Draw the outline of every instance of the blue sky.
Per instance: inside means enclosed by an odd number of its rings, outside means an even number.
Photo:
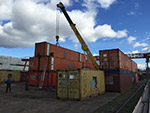
[[[73,0],[59,0],[64,3],[65,7],[73,21],[77,26],[93,55],[94,54],[98,54],[99,50],[108,49],[118,48],[125,53],[150,52],[150,13],[149,0]],[[26,57],[30,57],[34,56],[34,46],[35,42],[47,41],[55,45],[56,25],[56,15],[59,15],[59,34],[60,38],[59,42],[61,46],[70,49],[84,53],[81,49],[80,44],[71,29],[63,14],[56,10],[56,5],[59,1],[54,0],[2,0],[0,2],[0,55],[6,56],[19,57],[21,58]],[[138,64],[140,68],[145,68],[145,59],[141,59],[139,60],[134,60]]]

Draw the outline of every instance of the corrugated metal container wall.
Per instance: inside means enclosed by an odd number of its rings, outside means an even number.
[[[55,57],[60,58],[67,59],[75,61],[79,61],[79,57],[78,59],[79,55],[79,53],[71,50],[60,47],[57,46],[46,42],[41,42],[43,43],[36,43],[35,48],[35,56],[39,56],[37,55],[43,56],[47,56],[51,55]]]
[[[132,71],[132,63],[131,59],[129,59],[127,55],[126,55],[121,51],[118,49],[114,49],[110,50],[101,50],[99,51],[100,61],[100,68],[106,70],[119,69],[127,71]]]
[[[49,53],[54,53],[54,57],[65,59],[75,61],[79,61],[79,53],[71,50],[60,47],[59,47],[55,45],[50,44]]]
[[[39,67],[38,68],[40,59],[39,58],[41,57],[30,57],[29,62],[29,71],[35,71],[36,70],[37,71]]]
[[[10,79],[15,82],[21,81],[21,76],[20,72],[16,71],[0,71],[0,82],[5,82],[8,78],[9,75],[10,77]]]
[[[38,76],[38,72],[29,72],[29,85],[34,86],[38,86],[39,80]]]
[[[136,83],[138,83],[139,82],[138,73],[136,73]]]
[[[58,69],[76,69],[80,68],[89,67],[90,69],[94,69],[94,67],[92,63],[87,56],[87,55],[82,54],[78,52],[77,52],[67,49],[45,42],[41,42],[43,43],[36,43],[35,51],[35,56],[37,56],[39,57],[31,58],[30,57],[30,61],[29,70],[32,71],[40,71],[44,70],[44,66],[47,62],[47,71],[51,71],[52,70],[56,71]],[[40,65],[40,69],[39,67]],[[39,56],[40,55],[40,58]]]
[[[61,70],[57,72],[57,78],[58,82],[57,83],[57,97],[63,99],[75,99],[82,100],[90,97],[91,96],[95,96],[99,94],[103,94],[105,91],[104,73],[103,71],[95,70],[88,70],[83,69],[79,70]]]
[[[132,85],[132,75],[131,73],[126,71],[112,70],[106,70],[105,73],[105,79],[106,91],[109,92],[122,92],[127,89],[131,87]]]
[[[56,80],[57,82],[56,76],[56,72],[50,72],[49,75],[49,87],[56,87],[57,85]]]
[[[132,76],[131,72],[121,71],[119,77],[120,75],[120,92],[122,92],[127,89],[131,87],[132,85]]]
[[[58,58],[54,58],[54,71],[55,71],[59,69],[81,69],[82,67],[82,63],[68,60]]]
[[[29,75],[29,72],[21,72],[21,81],[25,81],[26,77],[30,76]]]
[[[35,56],[47,56],[47,42],[43,42],[41,43],[35,43]],[[49,54],[48,53],[48,55],[49,55]]]
[[[41,72],[36,71],[38,72],[29,72],[29,85],[35,86],[48,87],[56,87],[57,83],[56,85],[56,72],[55,71],[45,72],[46,73],[39,71]]]
[[[138,73],[136,72],[138,72],[137,65],[133,60],[132,63],[132,72]]]

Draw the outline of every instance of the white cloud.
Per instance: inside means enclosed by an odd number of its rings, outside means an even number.
[[[129,17],[131,15],[136,15],[136,13],[131,11],[131,12],[128,13]]]
[[[99,54],[95,54],[97,53],[93,54],[93,56],[99,56]]]
[[[0,46],[9,48],[14,47],[16,48],[21,47],[29,47],[33,46],[35,42],[44,41],[48,41],[53,42],[55,41],[56,29],[56,5],[58,1],[55,0],[51,0],[51,2],[45,5],[43,4],[37,4],[37,2],[44,2],[47,0],[16,0],[15,2],[11,2],[14,0],[8,0],[9,1],[8,3],[4,1],[5,2],[1,3],[8,7],[12,7],[7,11],[2,14],[5,15],[3,14],[9,15],[5,17],[5,18],[0,15],[0,20],[3,19],[11,19],[11,22],[8,23],[4,25],[5,26],[0,25]],[[119,38],[126,37],[127,35],[127,30],[122,30],[114,31],[111,26],[106,24],[102,25],[97,25],[95,28],[96,22],[95,20],[97,12],[88,9],[83,11],[77,10],[68,11],[69,14],[73,21],[81,30],[80,30],[86,38],[88,42],[94,42],[101,38]],[[77,39],[74,34],[72,30],[69,26],[67,21],[63,14],[61,12],[60,17],[60,42],[65,42],[66,37],[71,37],[73,38],[69,38],[76,44],[77,42]],[[62,0],[62,1],[66,6],[70,6],[71,4],[70,0]],[[114,2],[107,2],[111,4]],[[10,3],[12,5],[7,5]],[[3,10],[5,9],[4,7]],[[82,24],[85,23],[87,24]],[[74,46],[77,47],[76,45]]]
[[[140,53],[138,52],[140,51],[136,50],[131,52],[134,54],[135,53]]]
[[[129,44],[133,42],[132,41],[136,40],[136,37],[129,36],[131,37],[127,38],[127,40]]]
[[[136,42],[133,46],[133,48],[140,47],[145,47],[149,45],[146,43],[142,43]]]
[[[6,20],[11,19],[12,15],[12,10],[13,0],[0,0],[0,20],[3,20],[8,19]]]
[[[145,48],[143,48],[142,51],[143,53],[147,53],[150,52],[150,46],[149,48],[147,47]]]
[[[140,69],[145,70],[146,68],[146,64],[137,64],[139,70]]]
[[[106,9],[110,7],[110,5],[111,5],[118,0],[98,0],[98,2],[101,6],[102,8],[106,8]]]

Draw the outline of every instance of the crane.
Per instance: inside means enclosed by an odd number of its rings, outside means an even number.
[[[82,50],[86,52],[91,61],[95,68],[95,69],[99,70],[99,67],[97,63],[89,49],[82,37],[77,29],[75,25],[72,21],[65,9],[65,6],[60,2],[61,3],[57,4],[57,7],[61,9],[63,13],[70,25],[73,31],[81,44]]]
[[[132,59],[146,58],[146,66],[147,76],[147,80],[150,76],[149,75],[149,65],[148,64],[150,60],[150,53],[136,53],[132,54],[127,54],[128,57]]]

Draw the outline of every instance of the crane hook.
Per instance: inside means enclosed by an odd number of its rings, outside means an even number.
[[[60,36],[56,35],[56,45],[59,45],[58,40],[59,42],[59,37]]]

